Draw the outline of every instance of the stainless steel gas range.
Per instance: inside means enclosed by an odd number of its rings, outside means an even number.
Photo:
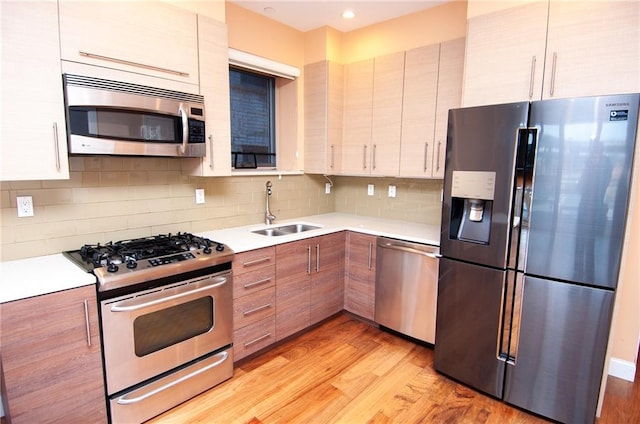
[[[97,276],[107,394],[111,423],[143,422],[204,391],[231,377],[233,373],[232,340],[232,280],[231,263],[235,253],[226,245],[187,233],[179,233],[85,246],[78,250],[65,252],[66,257]]]

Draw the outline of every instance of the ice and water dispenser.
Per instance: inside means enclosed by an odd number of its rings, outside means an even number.
[[[490,233],[492,220],[492,211],[495,189],[496,173],[483,171],[453,171],[452,177],[451,200],[450,238],[473,243],[484,244],[489,244]]]

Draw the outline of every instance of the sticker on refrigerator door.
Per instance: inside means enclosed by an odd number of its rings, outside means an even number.
[[[610,121],[626,121],[628,118],[628,110],[614,110],[610,111]]]
[[[476,171],[453,171],[452,180],[452,189],[451,196],[453,197],[485,200],[494,200],[496,177],[496,172]]]

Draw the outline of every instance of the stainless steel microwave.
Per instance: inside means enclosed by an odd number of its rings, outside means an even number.
[[[70,74],[63,74],[69,153],[72,154],[189,157],[204,157],[206,152],[205,135],[204,104],[203,96],[141,85]]]

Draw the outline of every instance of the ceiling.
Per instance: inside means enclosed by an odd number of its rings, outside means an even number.
[[[389,0],[239,0],[228,0],[229,2],[250,10],[268,18],[279,22],[304,32],[325,26],[329,26],[343,32],[347,32],[394,18],[427,9],[447,2],[452,0],[401,0],[397,1]],[[341,17],[342,12],[348,8],[357,14],[353,19],[348,20]]]

